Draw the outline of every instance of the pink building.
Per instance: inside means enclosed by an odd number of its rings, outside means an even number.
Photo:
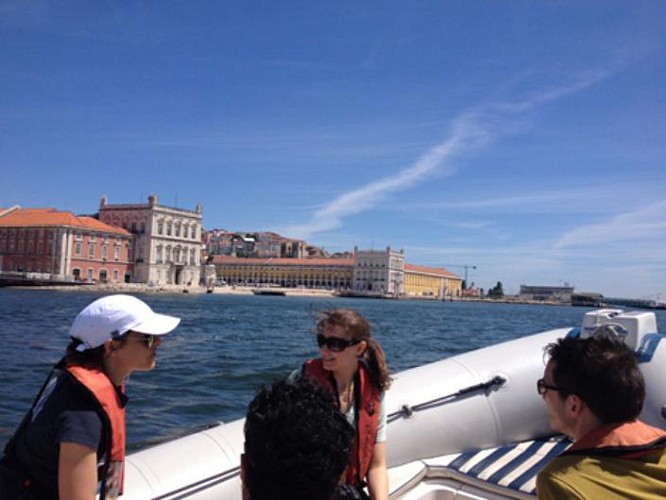
[[[103,223],[93,217],[83,216],[76,216],[70,212],[61,212],[52,208],[40,209],[23,209],[16,207],[0,211],[0,271],[4,274],[20,274],[30,277],[57,281],[120,282],[131,282],[133,269],[132,260],[132,235],[124,229]]]

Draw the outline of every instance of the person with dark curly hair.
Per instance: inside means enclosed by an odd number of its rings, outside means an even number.
[[[249,405],[244,426],[245,439],[244,452],[241,457],[241,471],[244,500],[327,500],[333,497],[352,451],[354,432],[352,427],[333,405],[327,392],[306,378],[293,381],[279,380],[259,391]]]
[[[322,312],[316,326],[316,341],[319,348],[319,358],[306,361],[300,369],[291,374],[292,379],[299,376],[310,378],[326,389],[338,409],[355,428],[356,434],[352,456],[345,473],[345,482],[349,491],[356,490],[360,498],[367,498],[366,487],[372,500],[388,500],[388,476],[386,458],[386,413],[384,396],[391,383],[385,356],[380,344],[372,337],[370,324],[360,313],[351,309],[334,309]]]
[[[570,437],[575,442],[570,448],[550,462],[537,476],[537,494],[540,499],[586,498],[666,498],[666,432],[637,420],[645,400],[645,383],[634,352],[624,344],[622,332],[615,326],[603,325],[587,338],[563,338],[545,348],[549,358],[543,378],[537,381],[537,392],[544,398],[552,428]]]
[[[0,463],[0,496],[3,500],[56,499],[115,499],[123,492],[125,446],[125,406],[128,399],[124,391],[125,381],[132,372],[152,370],[156,364],[156,351],[161,343],[161,336],[173,330],[180,322],[179,318],[156,313],[140,299],[129,295],[117,294],[100,298],[90,304],[77,315],[69,331],[71,341],[62,360],[55,365],[30,409],[5,449],[5,454]]]

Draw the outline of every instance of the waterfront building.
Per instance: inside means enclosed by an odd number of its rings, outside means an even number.
[[[133,269],[132,258],[132,236],[128,231],[102,222],[92,217],[75,215],[70,212],[60,212],[53,208],[39,209],[24,209],[13,207],[0,213],[0,270],[5,278],[15,277],[38,281],[71,282],[81,281],[94,282],[129,282],[132,278]]]
[[[408,297],[429,297],[439,299],[447,299],[461,296],[462,288],[462,278],[443,268],[436,268],[404,263],[404,272],[405,294]]]
[[[201,275],[201,249],[202,208],[198,203],[194,211],[160,205],[157,194],[149,195],[147,204],[109,204],[106,196],[102,197],[99,210],[99,219],[105,223],[125,228],[133,235],[134,247],[134,282],[158,284],[199,284]]]
[[[404,295],[404,250],[394,251],[389,246],[384,250],[371,250],[359,251],[357,246],[354,250],[353,292],[399,296]]]
[[[574,293],[574,287],[566,286],[546,286],[540,285],[536,286],[530,285],[520,285],[520,289],[519,298],[523,300],[540,301],[553,302],[570,303],[572,294]]]
[[[257,286],[268,285],[287,287],[322,288],[337,290],[351,289],[354,264],[353,259],[313,258],[271,258],[267,259],[251,258],[239,258],[230,256],[214,255],[212,261],[216,269],[217,279],[229,285]]]

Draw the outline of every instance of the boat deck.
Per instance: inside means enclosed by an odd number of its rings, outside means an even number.
[[[458,453],[412,462],[390,470],[391,500],[489,499],[532,499],[536,497],[536,475],[548,462],[568,448],[572,443],[561,435],[556,437],[533,440],[492,448]]]

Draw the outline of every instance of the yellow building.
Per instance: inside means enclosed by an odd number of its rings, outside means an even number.
[[[218,280],[224,280],[227,284],[253,286],[270,284],[285,287],[322,288],[340,290],[350,289],[352,284],[354,264],[353,259],[313,258],[271,258],[267,259],[255,258],[240,258],[216,255],[213,259]]]
[[[408,297],[430,297],[438,299],[443,299],[457,297],[461,296],[462,286],[462,278],[443,268],[435,268],[404,263],[404,281],[405,295]]]

